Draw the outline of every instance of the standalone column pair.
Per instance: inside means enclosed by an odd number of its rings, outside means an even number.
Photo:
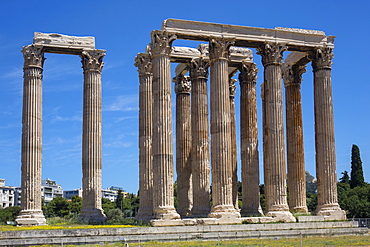
[[[42,212],[41,197],[42,145],[42,75],[44,59],[44,52],[42,46],[29,45],[24,47],[22,51],[24,58],[24,87],[23,102],[22,125],[22,194],[21,211],[16,220],[17,224],[22,225],[40,225],[47,224]],[[103,50],[90,50],[82,52],[81,56],[84,70],[84,101],[82,167],[83,167],[83,204],[79,220],[91,222],[100,222],[105,220],[105,216],[101,208],[101,95],[101,78],[102,60],[105,54]]]

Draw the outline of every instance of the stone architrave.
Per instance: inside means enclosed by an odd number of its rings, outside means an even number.
[[[285,88],[286,110],[286,123],[287,153],[288,175],[289,205],[290,211],[296,213],[307,213],[308,211],[306,204],[306,182],[304,158],[303,126],[302,121],[302,107],[300,87],[302,79],[302,74],[306,72],[305,68],[306,66],[293,65],[288,67],[283,73]]]
[[[153,73],[153,149],[153,182],[157,184],[153,189],[153,207],[155,218],[159,220],[171,220],[180,218],[174,207],[173,182],[174,177],[173,164],[172,113],[171,79],[170,68],[170,55],[172,42],[176,39],[176,36],[169,36],[167,32],[161,31],[153,31],[151,35],[152,39],[150,46],[152,59]]]
[[[192,85],[191,102],[191,120],[192,142],[191,160],[192,159],[193,206],[191,214],[195,217],[206,217],[210,211],[210,165],[209,142],[208,111],[208,102],[207,83],[209,62],[204,61],[203,57],[192,59],[190,66],[190,76]]]
[[[333,106],[332,99],[332,92],[331,71],[333,54],[332,52],[332,48],[323,47],[314,49],[310,54],[314,75],[314,98],[315,120],[315,134],[316,156],[316,169],[318,197],[317,215],[322,215],[331,220],[343,220],[346,218],[345,213],[340,207],[337,200],[337,193],[336,162],[334,128]]]
[[[82,162],[83,180],[82,178],[83,195],[82,208],[79,217],[80,220],[86,222],[100,222],[105,221],[106,217],[102,209],[101,201],[102,179],[102,102],[101,79],[101,73],[103,65],[102,61],[105,54],[105,50],[86,50],[81,53],[82,65],[84,72],[84,93],[83,116],[82,156]]]
[[[211,39],[209,44],[210,64],[211,77],[210,92],[211,129],[212,185],[212,193],[213,205],[209,217],[216,218],[226,218],[230,220],[241,216],[235,209],[232,196],[232,173],[230,164],[232,161],[231,129],[230,110],[228,64],[229,48],[233,43],[232,41]]]
[[[282,93],[282,54],[286,47],[276,43],[266,43],[257,48],[257,54],[261,55],[264,68],[263,103],[263,136],[264,158],[264,175],[266,202],[266,206],[267,216],[278,217],[287,222],[296,220],[289,211],[287,202],[286,181],[286,164],[284,142],[284,123],[283,116]]]
[[[22,127],[22,186],[22,190],[21,211],[19,215],[16,219],[17,224],[22,226],[33,225],[45,225],[46,221],[42,211],[41,196],[42,150],[42,77],[44,58],[44,52],[41,46],[30,45],[23,47],[22,51],[24,58],[24,77]]]
[[[236,130],[235,109],[235,104],[234,100],[236,92],[236,86],[235,84],[237,80],[235,79],[229,78],[230,106],[230,110],[231,132],[231,139],[232,155],[230,165],[231,163],[232,179],[232,193],[233,203],[236,210],[239,210],[238,201],[238,188],[237,167],[237,155]]]
[[[240,88],[240,108],[241,148],[242,174],[242,201],[241,216],[261,216],[263,213],[260,204],[259,179],[259,164],[258,141],[257,105],[256,100],[256,83],[258,70],[255,63],[242,63],[239,76]]]
[[[152,106],[153,102],[152,89],[152,62],[149,54],[142,53],[137,56],[135,60],[135,65],[138,69],[140,81],[139,92],[139,188],[140,202],[137,219],[147,221],[153,218],[153,182],[152,159]]]
[[[179,75],[172,80],[175,82],[176,104],[176,160],[177,182],[177,192],[178,206],[177,211],[182,217],[191,215],[193,197],[192,188],[191,156],[191,145],[192,141],[191,130],[191,119],[190,96],[191,89],[190,78],[187,76]]]

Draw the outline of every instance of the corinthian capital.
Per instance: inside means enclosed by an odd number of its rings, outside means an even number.
[[[165,55],[169,56],[171,52],[171,48],[173,41],[177,38],[175,34],[170,36],[167,31],[154,31],[151,33],[151,37],[150,50],[152,55]]]
[[[240,84],[247,83],[252,83],[256,84],[258,70],[255,63],[242,63],[240,68],[239,79]]]
[[[173,78],[173,82],[175,82],[175,93],[177,94],[182,93],[189,94],[191,91],[191,87],[190,78],[187,76],[179,75]]]
[[[295,65],[294,65],[286,68],[287,69],[283,72],[283,76],[285,87],[292,85],[300,85],[302,81],[302,74],[306,72],[306,65],[301,66]]]
[[[200,58],[195,58],[191,61],[189,66],[190,68],[190,77],[192,81],[198,79],[207,79],[208,77],[208,71],[209,63],[205,61],[202,57],[198,57]]]
[[[283,56],[282,57],[282,53],[288,48],[285,46],[281,45],[277,43],[268,42],[257,48],[257,54],[261,55],[262,57],[262,62],[264,66],[270,65],[273,64],[277,65],[281,65]]]
[[[105,51],[103,50],[84,50],[80,56],[81,56],[82,68],[83,66],[84,71],[94,71],[101,72],[102,68],[104,63],[102,62],[103,58],[105,55]]]
[[[22,52],[24,57],[24,68],[31,67],[36,67],[43,68],[44,60],[45,60],[44,55],[43,49],[42,47],[38,47],[34,45],[23,46]]]
[[[321,69],[331,69],[332,64],[332,60],[334,56],[333,51],[332,53],[332,48],[324,47],[320,47],[322,48],[316,48],[312,51],[309,53],[309,57],[312,61],[312,66],[314,70]]]
[[[229,57],[229,47],[233,45],[234,43],[234,41],[222,39],[220,40],[215,39],[211,39],[209,43],[209,50],[210,58],[211,60],[218,59],[228,59]]]
[[[235,84],[237,80],[235,79],[229,78],[229,87],[230,99],[234,99],[236,92],[236,86]]]
[[[135,65],[138,69],[139,75],[150,75],[152,72],[152,64],[151,59],[149,54],[145,54],[141,53],[140,55],[139,53],[135,59],[135,62],[134,67]]]

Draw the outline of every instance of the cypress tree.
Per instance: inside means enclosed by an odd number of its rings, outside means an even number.
[[[353,144],[352,148],[351,159],[351,177],[350,184],[351,188],[360,187],[364,186],[365,185],[363,173],[362,162],[360,156],[360,151],[357,145]]]

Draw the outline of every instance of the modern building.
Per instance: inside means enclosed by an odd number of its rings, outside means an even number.
[[[15,191],[14,187],[9,186],[5,186],[5,179],[0,179],[0,208],[11,207],[9,206],[14,206],[14,197]]]
[[[52,180],[48,178],[44,180],[42,180],[41,193],[42,191],[42,197],[46,203],[50,202],[53,198],[58,197],[58,196],[63,197],[63,191],[62,186],[57,184],[55,180]]]

